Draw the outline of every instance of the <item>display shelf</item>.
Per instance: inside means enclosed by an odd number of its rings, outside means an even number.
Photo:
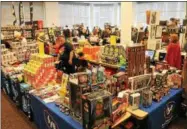
[[[88,62],[95,64],[100,65],[111,68],[118,69],[121,67],[117,65],[113,65],[105,63],[98,61],[88,60]]]
[[[32,28],[16,28],[10,29],[6,28],[8,29],[2,28],[1,29],[3,36],[4,34],[4,39],[13,40],[14,38],[14,31],[18,31],[22,33],[27,33],[26,38],[27,39],[33,39],[34,38],[33,34],[34,35],[33,31],[34,32]],[[28,34],[29,33],[31,34]],[[27,36],[28,35],[30,36]]]

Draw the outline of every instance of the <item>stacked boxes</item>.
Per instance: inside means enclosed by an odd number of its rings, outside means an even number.
[[[37,53],[38,52],[38,48],[36,43],[34,42],[29,42],[31,43],[28,42],[27,44],[23,44],[20,42],[11,42],[11,45],[12,49],[16,54],[18,61],[22,61],[21,62],[25,60],[26,56],[26,53],[27,55],[29,51],[29,54]]]
[[[129,46],[127,49],[127,57],[128,65],[127,69],[128,77],[136,76],[144,74],[144,70],[145,58],[145,46],[139,45],[132,45],[134,46]]]
[[[16,56],[14,52],[11,52],[7,49],[6,49],[4,44],[1,44],[1,59],[2,63],[1,61],[2,65],[7,66],[8,64],[12,64],[16,62],[17,60]]]
[[[88,59],[89,60],[93,60],[97,61],[98,59],[98,58],[100,51],[100,47],[96,46],[88,46],[90,47],[85,46],[83,49],[83,52]]]
[[[48,83],[53,80],[55,76],[55,72],[56,70],[54,66],[54,58],[52,56],[48,55],[33,54],[32,56],[31,54],[31,58],[30,60],[24,69],[25,80],[35,88],[39,88],[46,85]]]
[[[106,63],[113,65],[120,65],[120,61],[123,60],[124,60],[124,64],[122,65],[125,65],[126,61],[126,53],[124,47],[121,45],[114,46],[112,45],[105,45],[102,52],[101,57],[101,62]]]
[[[82,101],[81,96],[86,93],[91,92],[91,88],[88,84],[89,82],[89,78],[87,73],[85,72],[81,72],[83,73],[76,73],[71,75],[69,81],[69,86],[70,104],[71,111],[73,112],[72,117],[79,121],[80,123],[82,116]]]
[[[38,46],[36,42],[28,42],[27,45],[27,50],[31,50],[30,51],[32,54],[37,53],[38,53]]]

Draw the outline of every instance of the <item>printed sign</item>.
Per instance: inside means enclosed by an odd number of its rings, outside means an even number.
[[[57,124],[50,113],[46,110],[44,110],[44,118],[47,125],[48,129],[59,129]]]
[[[173,111],[174,113],[176,103],[174,101],[170,101],[172,102],[167,103],[165,109],[164,110],[164,114],[165,122],[166,123],[162,124],[162,128],[166,128],[164,127],[169,124],[173,118],[174,116]]]
[[[22,108],[24,112],[28,112],[28,100],[24,97],[26,96],[22,96]]]

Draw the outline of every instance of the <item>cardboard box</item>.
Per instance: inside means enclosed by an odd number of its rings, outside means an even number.
[[[129,105],[130,103],[130,108],[133,110],[135,110],[139,108],[140,102],[140,94],[138,93],[133,93],[135,94],[131,94],[130,97],[130,101]]]
[[[81,96],[86,93],[91,92],[91,87],[87,85],[78,85],[72,82],[69,83],[69,87],[70,103],[70,108],[72,112],[73,112],[72,117],[80,122],[81,122],[82,118],[82,101]]]
[[[91,93],[85,94],[82,97],[83,101],[82,99],[83,106],[82,111],[83,124],[83,128],[88,129],[94,128],[98,128],[102,126],[103,125],[110,126],[106,124],[106,120],[107,122],[109,120],[112,113],[112,98],[111,93],[110,93],[105,90],[99,90],[99,91]]]

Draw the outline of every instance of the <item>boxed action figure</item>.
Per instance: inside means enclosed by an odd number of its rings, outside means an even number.
[[[105,90],[99,90],[99,91],[91,93],[85,94],[82,96],[83,100],[82,116],[83,118],[83,128],[88,129],[106,127],[104,128],[111,126],[107,124],[110,118],[112,111],[112,98],[111,93],[110,93]]]
[[[140,93],[133,93],[135,94],[131,94],[130,97],[130,103],[129,103],[132,110],[135,110],[139,108],[140,102]]]
[[[80,122],[82,118],[82,101],[81,96],[86,93],[91,92],[91,87],[87,85],[78,85],[72,82],[69,82],[69,92],[70,104],[70,108],[73,113],[72,116],[74,118]],[[83,79],[84,81],[82,82],[85,82],[85,79]]]
[[[126,73],[124,72],[119,72],[115,74],[114,77],[115,78],[117,79],[116,85],[117,89],[117,92],[119,92],[126,89],[128,84],[128,78]]]
[[[180,88],[182,85],[182,76],[176,73],[175,73],[168,75],[168,79],[167,77],[168,81],[167,84],[172,88]]]
[[[112,76],[108,75],[110,76],[107,76],[107,78],[104,84],[105,86],[105,88],[103,88],[112,94],[112,96],[116,96],[117,94],[117,89],[116,85],[117,79]]]
[[[150,87],[151,83],[151,74],[146,74],[137,76],[133,77],[130,77],[128,81],[129,85],[129,89],[131,89],[131,91],[135,91],[144,89]]]
[[[151,106],[152,102],[152,98],[153,94],[152,91],[148,90],[143,90],[142,93],[142,102],[143,100],[142,104],[144,107],[148,107]]]
[[[112,65],[116,65],[120,64],[120,58],[124,60],[126,60],[126,53],[124,47],[121,45],[115,45],[117,46],[111,45],[105,45],[103,50],[101,54],[101,60],[102,62],[107,63]],[[123,62],[126,63],[126,61]]]

